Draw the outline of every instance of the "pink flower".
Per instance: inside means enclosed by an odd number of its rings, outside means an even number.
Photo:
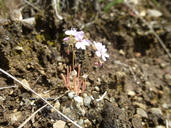
[[[109,56],[106,52],[108,50],[104,47],[106,46],[101,44],[103,43],[97,42],[97,44],[94,40],[93,42],[97,50],[96,52],[95,52],[98,57],[101,57],[102,55],[102,59],[105,61],[106,61],[106,57],[110,57]]]
[[[66,36],[67,35],[71,35],[75,36],[77,32],[76,29],[77,28],[71,28],[71,30],[69,30],[65,31]]]
[[[82,31],[78,31],[80,32],[76,32],[75,39],[77,41],[75,45],[76,48],[78,49],[82,48],[81,49],[85,50],[86,48],[86,44],[87,46],[90,45],[90,41],[86,39],[83,39],[84,35],[84,32]]]

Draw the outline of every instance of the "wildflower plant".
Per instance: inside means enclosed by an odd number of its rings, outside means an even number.
[[[65,31],[65,35],[68,35],[63,40],[67,45],[68,49],[67,47],[66,53],[69,54],[72,52],[72,64],[71,66],[67,66],[66,71],[66,76],[62,75],[64,74],[61,75],[65,85],[67,89],[72,90],[78,95],[83,92],[86,88],[86,79],[88,76],[88,74],[81,74],[81,66],[83,66],[79,63],[80,62],[76,63],[77,54],[75,53],[79,53],[80,50],[85,52],[89,50],[89,51],[93,52],[94,58],[95,58],[94,65],[98,66],[102,66],[103,64],[106,60],[106,58],[109,58],[109,55],[105,52],[107,52],[106,46],[99,42],[91,41],[85,36],[83,31],[77,31],[77,29],[75,28],[71,28],[71,30],[69,30]],[[90,61],[89,63],[91,63]]]

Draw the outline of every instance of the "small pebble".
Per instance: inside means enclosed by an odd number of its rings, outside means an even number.
[[[84,127],[86,128],[90,128],[92,126],[91,122],[87,119],[85,119],[84,122]]]
[[[57,68],[58,71],[62,71],[64,68],[64,66],[63,65],[59,65]]]
[[[169,108],[168,104],[164,103],[162,105],[163,108],[168,109]]]
[[[19,112],[14,111],[13,113],[9,114],[7,118],[11,121],[9,122],[12,123],[12,124],[19,120],[20,120],[24,117],[22,117],[22,113],[18,111]]]
[[[80,119],[78,122],[78,124],[82,126],[84,122],[83,123],[83,119]]]
[[[60,99],[62,99],[62,102],[66,102],[68,99],[68,97],[66,96],[64,96]]]
[[[24,79],[20,81],[25,85],[22,85],[24,89],[27,89],[25,90],[30,91],[30,86],[26,79]]]
[[[159,125],[154,128],[167,128],[165,126]]]
[[[151,107],[150,112],[157,115],[163,115],[162,111],[160,110],[162,109],[156,108],[152,108]]]
[[[85,96],[83,100],[84,102],[84,106],[86,106],[86,107],[90,105],[91,101],[91,97],[87,96]]]
[[[62,61],[62,57],[60,56],[58,56],[57,59],[58,63],[60,61]]]
[[[88,95],[85,93],[82,94],[84,98],[85,97]]]
[[[162,69],[166,67],[166,63],[161,63],[160,66]]]
[[[171,75],[169,74],[164,74],[163,78],[166,80],[171,80]]]
[[[133,102],[133,105],[135,105],[145,110],[146,110],[147,106],[144,104],[137,102]]]
[[[67,122],[61,121],[63,120],[59,120],[57,121],[53,124],[53,128],[64,128],[66,123]]]
[[[68,93],[68,96],[71,100],[75,95],[76,94],[72,91]]]
[[[54,105],[54,106],[58,111],[60,108],[60,102],[57,100]],[[53,108],[52,110],[54,110]]]
[[[128,91],[127,95],[131,96],[135,96],[136,93],[133,91]]]
[[[146,112],[142,109],[141,108],[137,108],[137,114],[141,115],[141,117],[148,118],[148,116]]]
[[[134,57],[138,57],[136,58],[141,57],[141,53],[140,52],[136,52],[134,55],[136,56]]]
[[[0,96],[0,104],[4,103],[2,102],[5,101],[6,98],[4,96]]]
[[[83,103],[83,98],[79,96],[75,96],[74,99],[77,103]]]
[[[96,86],[94,87],[95,91],[99,91],[100,90],[98,86]]]
[[[121,49],[120,51],[119,49],[119,54],[124,56],[125,54],[125,52]]]

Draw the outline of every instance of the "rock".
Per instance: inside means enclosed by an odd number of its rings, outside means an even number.
[[[83,105],[83,98],[79,96],[74,96],[75,104],[78,109],[81,109]]]
[[[70,117],[72,117],[71,112],[72,114],[71,108],[67,107],[62,107],[62,113],[66,115],[66,116],[70,114]]]
[[[68,99],[68,97],[66,96],[64,96],[61,98],[62,102],[66,102]]]
[[[132,118],[132,122],[133,128],[145,128],[142,126],[141,119],[135,116],[136,117]]]
[[[87,93],[83,93],[82,96],[84,97],[88,96]]]
[[[135,105],[145,110],[146,110],[147,106],[146,108],[146,105],[138,102],[133,102],[133,105]]]
[[[146,112],[142,109],[141,108],[137,108],[137,114],[141,115],[141,117],[148,118],[148,116]]]
[[[57,100],[54,105],[54,106],[58,111],[60,108],[60,102]],[[54,110],[54,109],[53,108],[53,110]]]
[[[165,126],[159,125],[154,128],[167,128]]]
[[[72,91],[68,93],[68,96],[71,100],[75,95],[76,94]]]
[[[91,122],[87,119],[85,119],[84,122],[84,126],[85,128],[89,128],[93,126],[92,125]]]
[[[168,120],[167,119],[168,126],[171,127],[171,119],[170,121]]]
[[[82,104],[83,102],[83,98],[79,96],[74,96],[74,101],[75,99],[76,103],[78,103]]]
[[[5,97],[0,95],[0,104],[4,104],[2,103],[4,102],[6,98]]]
[[[165,63],[160,63],[160,66],[162,69],[166,67],[168,65]]]
[[[139,58],[137,57],[141,57],[141,53],[140,52],[136,52],[134,53],[135,57]]]
[[[92,97],[86,96],[85,96],[83,100],[84,104],[85,107],[86,105],[86,107],[90,105],[92,99],[90,98]]]
[[[85,112],[85,110],[83,108],[83,98],[79,96],[75,96],[74,99],[75,101],[75,105],[78,110],[77,113],[79,113],[79,114],[84,116]]]
[[[163,78],[166,80],[171,80],[171,75],[169,74],[164,74]]]
[[[59,56],[56,58],[58,62],[61,62],[62,61],[62,57],[60,56]]]
[[[19,112],[10,113],[12,114],[8,115],[8,117],[11,121],[12,124],[16,122],[17,121],[21,120],[23,117],[21,116],[23,116],[21,112],[17,111]]]
[[[101,89],[97,86],[94,87],[95,91],[99,91]]]
[[[83,119],[80,119],[78,122],[79,125],[83,126],[83,122],[84,123]]]
[[[130,90],[130,91],[127,92],[127,95],[131,96],[135,96],[136,93],[135,92]]]
[[[63,120],[59,120],[57,121],[53,124],[53,128],[64,128],[66,123],[67,122],[61,121]]]
[[[59,65],[57,68],[57,70],[61,72],[64,68],[64,66],[63,65]]]
[[[162,106],[163,108],[168,109],[169,107],[167,103],[163,103]]]
[[[13,49],[20,53],[22,52],[25,53],[23,47],[19,46],[17,46]]]
[[[22,85],[23,88],[26,89],[27,91],[30,91],[31,88],[30,88],[30,85],[28,83],[26,79],[23,79],[21,82],[26,86],[24,86]],[[30,89],[29,89],[30,88]]]
[[[124,57],[125,53],[122,49],[120,51],[119,49],[119,54],[123,55]]]
[[[163,115],[162,111],[160,110],[162,109],[156,108],[150,108],[150,112],[157,115]]]
[[[148,9],[147,12],[148,15],[154,17],[159,17],[163,15],[161,12],[155,9]]]

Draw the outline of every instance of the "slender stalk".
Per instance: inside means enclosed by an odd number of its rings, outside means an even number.
[[[65,78],[63,74],[61,74],[61,76],[64,82],[64,85],[68,84],[67,83]]]
[[[82,92],[86,89],[86,80],[83,81]]]
[[[78,76],[77,85],[78,94],[79,96],[80,84],[79,80],[80,76],[80,63],[78,66],[78,73],[76,74],[78,74],[77,78]]]
[[[71,66],[69,66],[69,77],[68,82],[70,90],[72,88],[70,80],[71,70]]]
[[[72,70],[74,70],[75,60],[75,53],[73,45],[72,46]]]
[[[77,79],[75,75],[74,76],[73,82],[74,86],[74,92],[78,93],[77,92]]]
[[[67,85],[66,85],[68,89],[70,85],[70,76],[69,67],[67,66],[66,76],[67,82],[66,80]]]

